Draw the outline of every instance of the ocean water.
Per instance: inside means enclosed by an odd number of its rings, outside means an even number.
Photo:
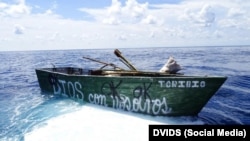
[[[210,100],[197,116],[166,117],[156,116],[150,116],[113,109],[87,103],[81,103],[72,99],[44,93],[41,93],[35,72],[35,68],[58,66],[64,66],[96,68],[103,67],[99,63],[87,60],[82,58],[83,56],[93,58],[104,62],[113,63],[121,67],[126,68],[113,53],[114,49],[100,49],[96,50],[92,49],[49,51],[29,51],[7,52],[0,52],[0,141],[57,141],[100,140],[104,141],[117,140],[121,141],[148,140],[148,124],[191,125],[250,125],[250,47],[244,46],[234,47],[195,47],[165,48],[149,48],[127,49],[119,49],[126,58],[139,70],[154,70],[158,71],[165,63],[169,56],[173,56],[176,60],[184,69],[180,71],[187,75],[216,75],[227,76],[228,78],[224,84]]]

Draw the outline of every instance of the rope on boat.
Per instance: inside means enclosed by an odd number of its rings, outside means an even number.
[[[86,59],[96,62],[103,64],[105,65],[102,67],[101,68],[101,69],[105,67],[107,66],[111,66],[115,68],[121,70],[125,70],[117,66],[112,63],[108,63],[104,62],[94,59],[88,57],[84,57],[82,58]]]

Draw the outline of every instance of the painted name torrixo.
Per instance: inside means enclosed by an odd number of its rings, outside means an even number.
[[[204,81],[194,80],[190,81],[192,80],[159,80],[158,82],[160,85],[160,87],[173,88],[205,88],[206,86],[206,82]]]

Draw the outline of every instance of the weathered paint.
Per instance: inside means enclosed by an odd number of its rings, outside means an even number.
[[[204,106],[226,80],[226,77],[200,77],[172,76],[164,77],[120,76],[108,76],[72,75],[54,72],[44,71],[38,68],[36,71],[40,87],[42,91],[49,92],[55,94],[59,94],[83,101],[117,109],[153,115],[171,115],[175,116],[190,115],[197,115]]]

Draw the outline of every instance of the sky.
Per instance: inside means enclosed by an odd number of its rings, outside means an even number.
[[[195,46],[217,46],[250,45],[250,0],[90,0],[9,0],[0,0],[0,51],[31,50],[93,49],[108,48],[129,48],[152,47],[172,47]]]

